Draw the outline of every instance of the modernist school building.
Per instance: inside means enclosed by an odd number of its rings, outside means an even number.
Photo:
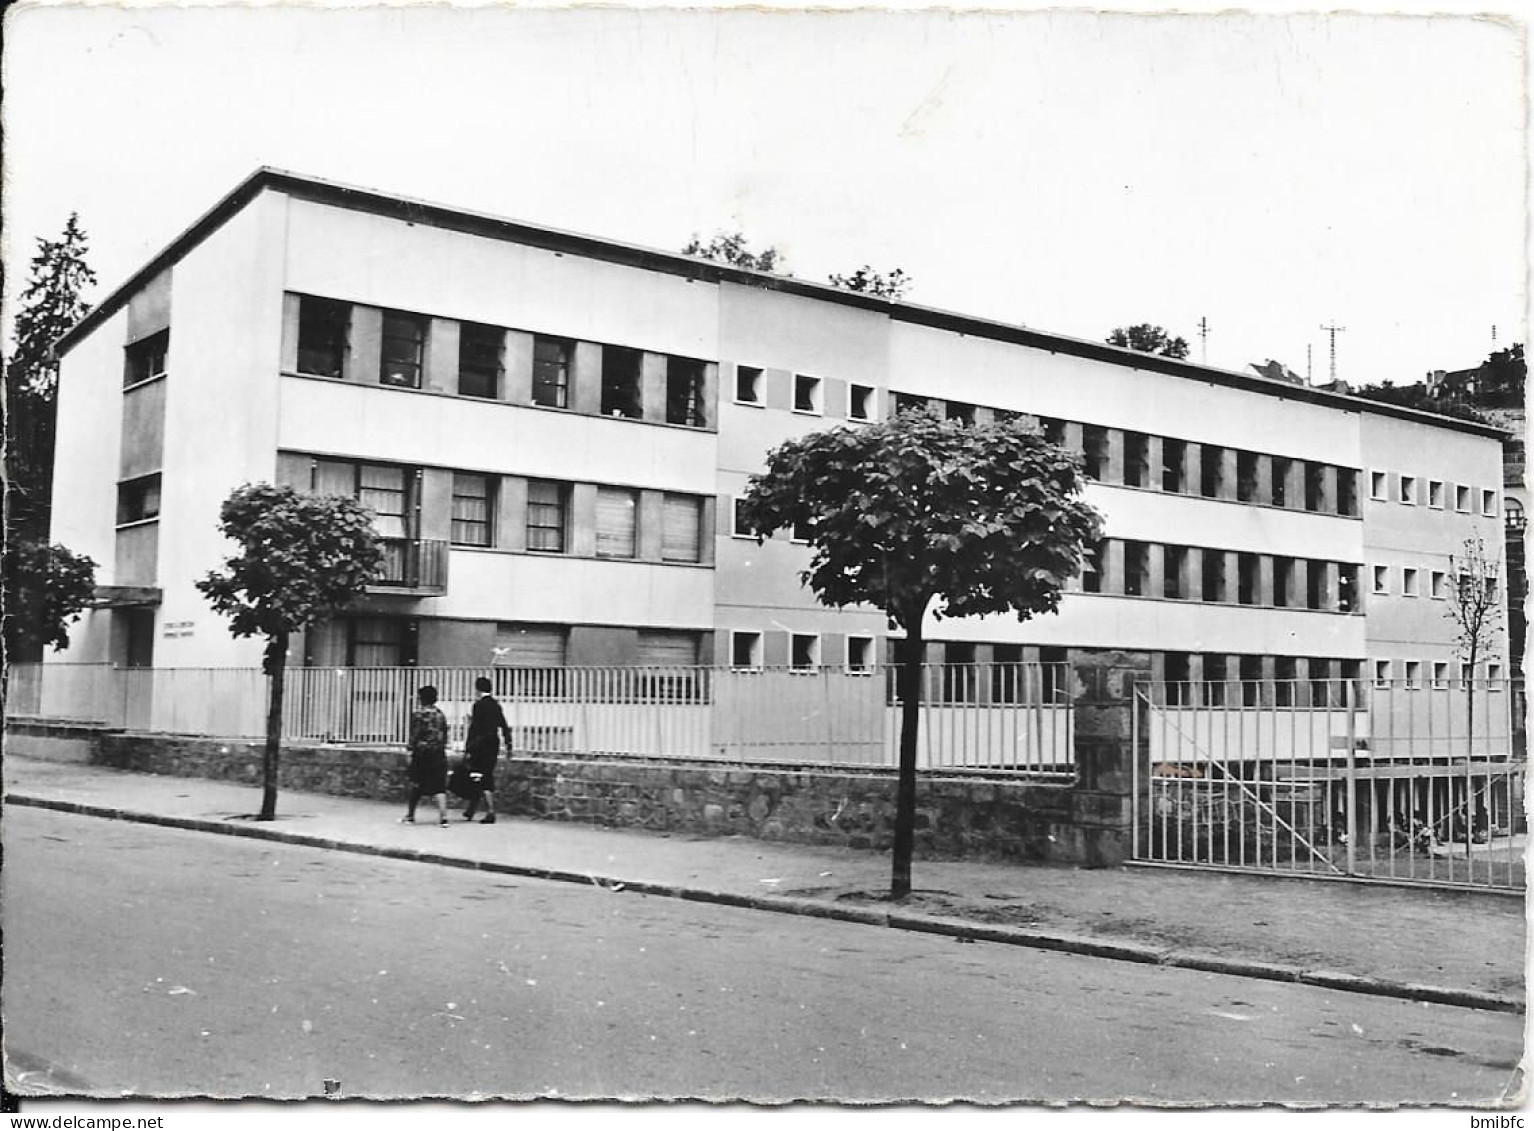
[[[292,662],[320,666],[549,666],[682,664],[865,668],[891,655],[889,627],[877,610],[824,610],[797,581],[808,551],[784,533],[760,545],[737,521],[734,505],[771,446],[814,430],[878,420],[914,401],[965,420],[1020,413],[1085,456],[1089,501],[1105,515],[1107,538],[1054,617],[939,620],[926,626],[932,662],[1063,661],[1079,650],[1149,650],[1159,676],[1208,688],[1240,679],[1266,699],[1348,678],[1436,681],[1459,675],[1447,606],[1451,554],[1478,531],[1496,559],[1502,548],[1500,433],[1481,426],[1085,341],[264,169],[242,182],[63,338],[52,538],[98,561],[99,598],[57,660],[165,668],[259,666],[259,642],[233,639],[192,585],[230,551],[216,528],[219,504],[238,483],[264,480],[355,496],[373,508],[388,548],[388,573],[356,609],[295,642]],[[1499,639],[1477,676],[1502,677],[1505,651]]]

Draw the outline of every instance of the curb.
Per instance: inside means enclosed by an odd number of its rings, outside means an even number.
[[[1150,965],[1158,965],[1270,981],[1288,982],[1344,992],[1507,1013],[1525,1014],[1525,1001],[1489,992],[1394,981],[1330,970],[1314,970],[1254,960],[1173,951],[1144,944],[1030,930],[861,905],[844,905],[789,896],[753,895],[659,883],[623,880],[584,872],[477,860],[433,851],[373,845],[225,821],[174,817],[10,793],[3,798],[7,804],[135,823],[268,841],[420,863],[598,887],[607,890],[878,926],[921,933]]]

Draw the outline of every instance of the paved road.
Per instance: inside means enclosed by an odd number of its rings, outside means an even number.
[[[11,807],[4,819],[5,1022],[12,1070],[106,1093],[310,1096],[334,1078],[347,1095],[675,1096],[873,1099],[964,1097],[985,1100],[1139,1097],[1159,1101],[1227,1100],[1456,1102],[1500,1098],[1520,1057],[1522,1018],[1034,951],[392,861]],[[422,826],[422,837],[455,835]]]

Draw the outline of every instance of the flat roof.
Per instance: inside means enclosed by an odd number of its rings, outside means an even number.
[[[898,300],[890,300],[798,278],[751,270],[703,259],[390,194],[264,166],[246,178],[61,337],[56,344],[60,357],[122,306],[132,294],[187,253],[264,190],[280,191],[293,197],[462,232],[708,282],[730,282],[878,312],[894,320],[1159,373],[1352,412],[1370,413],[1502,440],[1509,433],[1497,427],[1240,372],[1198,364]]]

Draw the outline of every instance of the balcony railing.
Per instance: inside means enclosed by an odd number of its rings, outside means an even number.
[[[383,570],[370,587],[374,592],[382,592],[439,595],[446,593],[447,582],[448,543],[442,540],[395,538],[379,538],[379,543],[383,550]]]

